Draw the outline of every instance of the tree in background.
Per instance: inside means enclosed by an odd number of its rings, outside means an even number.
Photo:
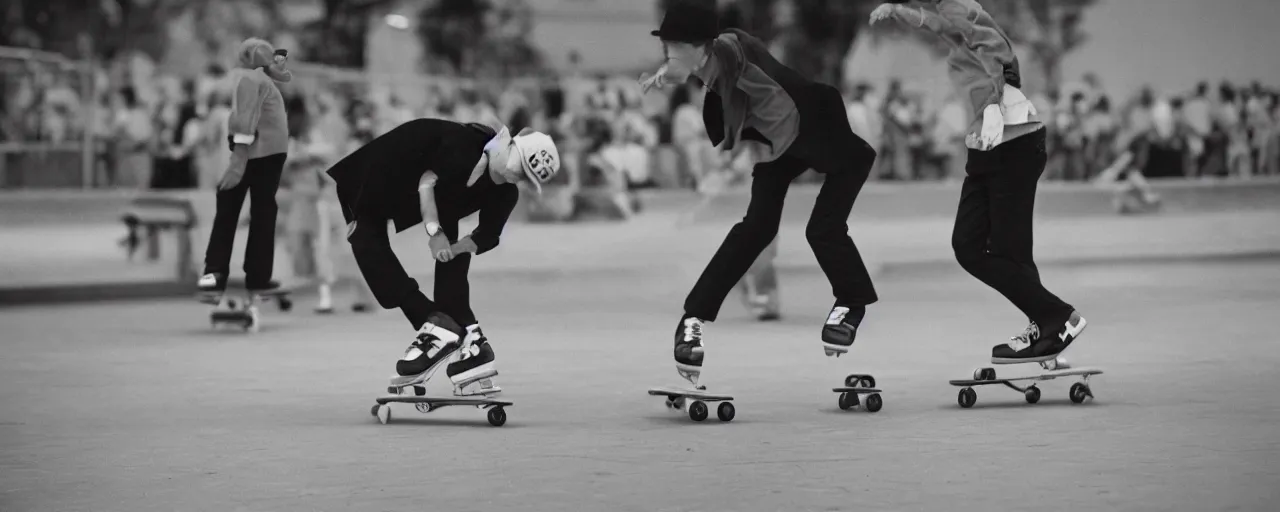
[[[393,4],[395,0],[321,0],[322,13],[320,18],[301,27],[299,38],[302,52],[307,61],[334,66],[353,68],[365,68],[365,56],[372,15]]]
[[[1044,84],[1045,89],[1055,90],[1062,84],[1061,65],[1065,56],[1081,46],[1088,39],[1082,28],[1083,17],[1086,11],[1096,4],[1098,0],[980,0],[979,2],[1008,35],[1011,41],[1025,51],[1021,56],[1024,75],[1036,74],[1038,79],[1027,82]],[[877,29],[877,35],[906,34],[920,39],[940,57],[945,56],[949,49],[948,44],[932,34],[902,28],[892,24],[886,24],[883,29]]]
[[[720,0],[722,26],[742,28],[770,44],[780,60],[810,78],[838,86],[844,75],[844,63],[857,38],[867,27],[868,15],[882,0]],[[1062,59],[1086,40],[1082,27],[1083,15],[1088,8],[1096,4],[1096,0],[979,0],[1008,34],[1012,41],[1030,52],[1026,59],[1043,78],[1043,83],[1052,88],[1060,84]],[[946,45],[934,36],[912,31],[913,37],[920,37],[941,55],[945,55]],[[659,16],[671,3],[690,0],[658,0]],[[904,33],[901,28],[885,25],[888,32]]]
[[[161,60],[170,46],[170,28],[186,15],[191,17],[194,36],[210,54],[219,55],[226,44],[233,44],[251,35],[261,35],[280,24],[281,19],[278,2],[271,0],[6,0],[6,6],[0,13],[0,45],[16,46],[50,51],[77,58],[95,58],[103,60],[132,52],[140,52],[155,60]]]
[[[434,0],[419,12],[417,34],[422,42],[427,60],[425,67],[433,69],[444,63],[449,72],[465,76],[507,78],[535,73],[543,68],[543,56],[529,41],[533,25],[533,10],[525,0]]]

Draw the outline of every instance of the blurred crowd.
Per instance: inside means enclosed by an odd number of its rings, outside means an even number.
[[[1137,146],[1162,154],[1158,165],[1142,165],[1145,177],[1248,177],[1261,174],[1280,175],[1280,89],[1269,89],[1258,83],[1240,85],[1224,82],[1215,87],[1204,81],[1185,93],[1161,96],[1148,86],[1124,101],[1116,101],[1103,90],[1097,76],[1086,75],[1080,82],[1066,85],[1061,91],[1030,96],[1048,129],[1048,164],[1044,179],[1068,181],[1094,180]],[[871,85],[859,84],[848,90],[849,118],[854,130],[880,148],[877,177],[890,180],[952,179],[963,177],[964,153],[963,138],[969,115],[962,100],[952,95],[933,108],[922,95],[906,92],[899,82],[891,82],[882,96]]]
[[[660,94],[641,95],[633,76],[543,76],[506,84],[431,83],[411,102],[387,88],[333,80],[298,80],[284,87],[292,133],[303,150],[309,146],[326,148],[317,165],[333,161],[410,118],[431,117],[506,125],[514,132],[528,126],[550,133],[561,147],[566,169],[560,184],[574,191],[603,191],[601,197],[629,216],[638,206],[632,191],[648,187],[703,188],[725,171],[746,172],[751,162],[727,162],[706,139],[701,113],[702,94],[692,84]],[[231,102],[224,69],[214,66],[195,79],[158,78],[145,85],[112,86],[102,74],[93,77],[96,87],[82,87],[70,74],[42,72],[37,66],[4,80],[4,107],[0,114],[0,141],[29,143],[79,141],[90,131],[94,144],[94,186],[161,189],[213,187],[226,164],[225,124]],[[1122,101],[1113,100],[1092,75],[1063,87],[1061,93],[1037,94],[1032,98],[1049,129],[1050,162],[1045,179],[1072,181],[1094,180],[1138,142],[1166,156],[1141,171],[1148,177],[1239,177],[1280,174],[1280,95],[1260,84],[1202,83],[1185,93],[1161,96],[1148,88]],[[853,130],[879,149],[876,180],[949,180],[964,177],[963,133],[969,115],[962,100],[953,95],[938,102],[893,80],[882,90],[865,83],[846,87],[847,111]],[[87,89],[99,91],[93,99],[82,97]]]

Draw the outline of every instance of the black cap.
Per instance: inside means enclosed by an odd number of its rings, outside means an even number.
[[[665,14],[658,30],[654,30],[650,34],[666,41],[689,43],[700,43],[715,39],[719,34],[718,17],[715,0],[677,0],[670,5]]]

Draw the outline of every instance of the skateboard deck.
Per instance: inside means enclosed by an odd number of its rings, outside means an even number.
[[[851,374],[845,378],[845,386],[832,388],[833,392],[840,393],[838,403],[841,410],[850,410],[861,405],[865,406],[865,410],[872,413],[877,412],[883,407],[883,401],[879,394],[883,391],[874,387],[876,382],[873,376],[862,374]],[[867,395],[865,401],[860,400],[860,395]]]
[[[496,427],[504,425],[506,421],[505,407],[512,406],[512,402],[488,398],[474,397],[440,397],[397,395],[391,395],[377,398],[371,412],[383,424],[389,423],[391,418],[390,403],[409,403],[414,404],[416,409],[424,414],[443,407],[452,406],[474,406],[480,409],[487,410],[487,418],[490,424]]]
[[[974,371],[974,379],[949,380],[950,385],[962,387],[957,398],[961,408],[971,408],[976,402],[976,391],[972,390],[974,386],[1001,384],[1023,393],[1027,403],[1038,403],[1041,393],[1035,382],[1052,380],[1065,377],[1081,377],[1080,381],[1073,384],[1069,392],[1069,397],[1073,403],[1083,403],[1085,399],[1094,397],[1088,383],[1088,377],[1104,373],[1101,369],[1093,367],[1083,367],[1079,368],[1066,368],[1044,371],[1039,374],[1009,378],[997,378],[994,368],[981,368]],[[1023,387],[1014,383],[1031,381],[1029,386]]]
[[[711,393],[704,390],[667,387],[658,387],[647,390],[649,395],[666,397],[666,405],[669,409],[678,410],[687,410],[691,419],[700,422],[705,420],[710,412],[707,403],[720,402],[717,408],[717,417],[723,422],[732,421],[736,414],[736,409],[732,402],[734,398],[730,395]]]

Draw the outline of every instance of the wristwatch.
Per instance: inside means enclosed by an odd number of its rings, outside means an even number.
[[[426,228],[428,235],[433,237],[440,233],[441,227],[439,223],[434,222],[430,222],[426,224]]]

